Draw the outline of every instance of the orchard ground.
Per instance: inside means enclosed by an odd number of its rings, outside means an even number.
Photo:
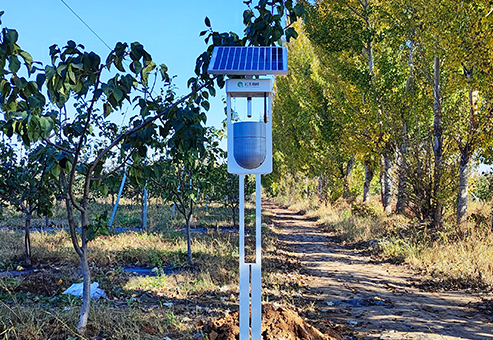
[[[272,322],[285,332],[284,337],[302,338],[300,329],[311,329],[322,338],[411,339],[491,339],[493,308],[489,291],[491,284],[488,274],[470,275],[456,263],[455,272],[446,269],[454,265],[446,255],[433,265],[422,248],[420,261],[417,247],[409,236],[397,241],[396,225],[404,221],[396,217],[382,217],[375,207],[366,207],[368,217],[361,217],[363,210],[360,205],[341,204],[322,214],[297,205],[288,210],[264,201],[263,250],[263,297],[266,309],[267,333],[274,334]],[[90,260],[93,277],[107,293],[108,297],[95,302],[91,314],[87,339],[186,339],[200,338],[233,339],[236,331],[235,317],[238,301],[238,234],[222,226],[230,224],[225,210],[218,206],[201,207],[196,216],[193,246],[195,266],[187,266],[186,243],[181,222],[175,214],[174,222],[169,223],[170,208],[154,203],[149,210],[148,231],[126,231],[91,242]],[[80,304],[79,299],[62,293],[73,283],[80,281],[78,258],[72,248],[69,235],[58,228],[64,224],[60,215],[49,232],[35,231],[32,237],[34,267],[22,271],[23,234],[14,227],[23,223],[12,214],[2,224],[9,227],[0,231],[0,266],[1,334],[7,339],[77,339],[76,327]],[[138,227],[139,207],[122,204],[114,226],[129,229]],[[492,251],[487,235],[475,234],[476,240],[468,242],[470,247],[484,245],[476,251]],[[380,234],[367,229],[382,222]],[[298,321],[279,326],[282,315],[286,319]],[[367,226],[358,232],[354,230],[363,219]],[[435,259],[439,257],[437,247],[430,246],[428,252],[433,250]],[[476,271],[485,269],[476,258]],[[246,218],[249,223],[252,212],[251,206]],[[247,244],[253,240],[253,234],[248,234]],[[442,241],[442,251],[449,247]]]

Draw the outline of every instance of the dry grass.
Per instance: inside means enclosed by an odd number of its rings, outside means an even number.
[[[406,261],[417,268],[421,269],[429,278],[430,281],[435,283],[443,288],[472,289],[485,289],[489,286],[493,287],[493,237],[487,237],[483,238],[471,238],[460,242],[440,243],[433,246],[422,249],[419,253],[407,257]]]
[[[315,219],[328,230],[336,232],[343,241],[353,243],[362,243],[377,251],[382,255],[395,261],[407,263],[423,273],[427,277],[430,284],[445,289],[460,289],[464,288],[481,289],[488,289],[493,288],[493,234],[491,224],[491,204],[487,203],[472,202],[469,207],[469,222],[465,227],[459,228],[448,222],[446,229],[435,231],[428,230],[424,224],[420,224],[401,215],[386,215],[383,211],[377,197],[372,197],[370,202],[364,204],[357,200],[351,203],[341,200],[332,205],[319,204],[313,200],[296,201],[294,198],[278,197],[275,202],[296,211],[303,212],[308,216]]]
[[[12,269],[16,267],[18,262],[22,261],[24,254],[24,245],[22,237],[19,236],[22,234],[9,230],[0,230],[0,269],[3,270],[7,269]]]
[[[16,305],[11,307],[4,304],[0,309],[0,314],[3,318],[0,322],[0,333],[4,339],[13,339],[28,340],[47,339],[54,340],[107,338],[116,339],[163,339],[165,335],[174,334],[173,339],[191,339],[193,328],[185,326],[174,316],[173,307],[167,307],[135,308],[129,307],[122,309],[101,305],[96,305],[92,307],[89,326],[84,336],[79,335],[72,326],[77,323],[79,315],[79,307],[52,308],[48,309],[37,306],[24,306]]]
[[[156,233],[145,233],[130,232],[117,235],[97,238],[89,244],[89,261],[94,266],[110,266],[137,265],[151,267],[161,267],[165,266],[182,267],[187,266],[186,247],[186,241],[182,232],[169,236]],[[237,262],[237,240],[229,233],[220,234],[213,232],[209,234],[202,234],[193,235],[192,248],[194,259],[198,268],[203,271],[213,273],[213,279],[219,284],[227,282],[236,277],[224,271],[229,271]],[[52,233],[38,232],[34,231],[32,235],[32,250],[34,263],[70,263],[77,265],[79,260],[72,247],[71,239],[65,231],[57,231]],[[10,263],[10,268],[15,268],[18,263],[13,261],[21,261],[23,254],[23,233],[17,232],[2,230],[0,240],[0,263]]]
[[[237,286],[237,273],[238,259],[237,236],[230,233],[211,232],[204,234],[193,234],[192,248],[195,264],[188,268],[184,233],[144,233],[130,232],[107,237],[101,237],[90,243],[90,261],[94,279],[109,295],[109,299],[94,306],[91,311],[87,338],[136,339],[162,339],[168,336],[173,339],[190,339],[197,330],[192,313],[186,305],[197,298],[218,292],[224,285]],[[18,278],[0,277],[0,339],[85,339],[75,335],[80,303],[78,298],[68,299],[66,295],[27,293],[22,289],[31,282],[25,277]],[[64,289],[78,279],[73,272],[78,266],[78,259],[73,249],[69,235],[64,231],[49,233],[34,231],[32,235],[33,255],[36,264],[45,268],[59,268],[55,275],[49,269],[45,276],[47,282],[60,280]],[[7,269],[15,269],[23,258],[23,233],[1,230],[0,241],[0,260]],[[160,274],[156,276],[136,276],[123,272],[122,267],[128,265],[137,265],[151,267],[172,266],[182,270],[170,275]],[[203,318],[206,312],[201,309],[202,313],[197,318]],[[186,301],[177,304],[173,301]],[[194,304],[192,310],[199,308]]]

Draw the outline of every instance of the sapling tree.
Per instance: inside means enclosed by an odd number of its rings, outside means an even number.
[[[190,230],[193,213],[200,196],[210,195],[213,188],[215,187],[212,181],[217,179],[213,175],[224,153],[219,147],[219,143],[214,128],[206,129],[191,121],[188,121],[189,126],[194,126],[200,130],[204,140],[203,148],[194,150],[182,145],[177,145],[168,143],[167,153],[160,159],[150,164],[143,170],[147,178],[151,179],[155,192],[161,195],[165,201],[174,203],[178,211],[185,219],[185,223],[187,239],[187,256],[189,264],[193,264]],[[182,113],[187,116],[186,109]]]
[[[30,235],[31,223],[34,213],[43,216],[51,216],[51,212],[54,202],[54,186],[46,177],[46,173],[47,165],[40,161],[34,149],[30,154],[23,157],[18,155],[11,145],[0,143],[0,199],[14,207],[18,211],[24,215],[25,247],[25,258],[24,262],[26,266],[31,266],[32,262],[31,244]]]
[[[163,64],[158,68],[141,44],[135,43],[130,45],[118,43],[103,64],[96,53],[84,53],[83,46],[70,42],[62,49],[55,46],[51,47],[52,65],[46,67],[48,93],[51,101],[62,107],[68,100],[67,92],[77,100],[77,113],[72,122],[64,124],[62,136],[64,145],[58,144],[60,150],[65,149],[71,156],[71,169],[66,169],[67,179],[65,186],[67,197],[66,202],[70,228],[75,234],[75,223],[72,210],[77,209],[81,216],[81,243],[74,242],[74,246],[81,259],[82,272],[84,279],[84,293],[82,310],[78,328],[83,330],[87,323],[90,299],[90,274],[88,262],[87,243],[98,234],[95,229],[102,230],[100,223],[91,222],[88,212],[89,205],[93,192],[98,190],[103,194],[107,192],[102,180],[119,169],[128,161],[138,163],[146,156],[149,144],[159,135],[164,138],[172,134],[171,140],[175,141],[183,137],[192,149],[198,147],[200,142],[195,140],[196,136],[190,133],[186,134],[182,130],[189,130],[187,124],[182,122],[179,107],[193,95],[176,100],[170,91],[166,98],[144,99],[142,94],[147,92],[148,79],[151,72],[153,77],[160,77],[165,87],[170,86],[170,79]],[[114,111],[121,108],[125,101],[136,103],[141,112],[130,119],[130,123],[124,131],[108,140],[92,152],[93,156],[88,158],[82,157],[82,152],[87,145],[89,138],[94,136],[95,131],[102,128],[101,122],[109,118]],[[105,163],[110,159],[112,150],[119,150],[121,164],[111,169],[105,169]],[[77,175],[82,177],[83,188],[81,197],[75,197],[74,182]],[[103,81],[103,74],[110,69],[113,65],[120,73],[107,73],[108,80]],[[197,89],[191,93],[195,94],[209,84],[197,82]],[[195,101],[200,104],[206,99],[201,95],[196,95]],[[129,59],[129,71],[123,65],[123,59]],[[135,172],[134,176],[141,176],[144,174]]]
[[[36,97],[45,98],[40,91],[41,85],[46,84],[49,100],[61,109],[65,106],[71,97],[76,102],[74,117],[69,121],[60,122],[55,115],[49,115],[49,127],[39,132],[43,110],[36,105],[38,116],[30,107],[33,101],[22,93],[26,87],[14,91],[2,105],[6,120],[1,126],[9,135],[18,134],[26,145],[39,139],[56,150],[51,155],[46,170],[56,177],[60,177],[66,197],[67,216],[74,247],[81,260],[82,275],[84,280],[82,308],[78,328],[83,333],[89,316],[91,275],[89,269],[87,244],[100,228],[99,223],[90,222],[89,204],[95,191],[106,192],[102,180],[120,168],[127,161],[137,162],[147,154],[147,146],[156,135],[167,137],[172,132],[174,141],[183,137],[190,148],[198,148],[200,141],[195,141],[186,124],[180,124],[179,106],[192,97],[197,105],[206,106],[203,91],[207,86],[212,87],[213,78],[194,81],[194,90],[186,97],[175,99],[171,92],[159,100],[145,99],[140,96],[146,92],[150,73],[162,80],[164,87],[171,85],[165,64],[157,67],[150,56],[139,43],[128,44],[118,43],[104,63],[95,52],[86,52],[83,46],[70,41],[62,49],[55,45],[50,47],[51,62],[38,77],[39,83],[31,83]],[[100,145],[92,143],[98,130],[103,131],[105,122],[109,120],[112,113],[122,107],[124,101],[137,104],[140,112],[132,118],[126,129]],[[122,163],[111,170],[104,166],[116,149],[121,156]],[[81,234],[77,237],[74,208],[80,213]],[[10,84],[17,79],[18,68],[10,68],[10,72],[5,70],[3,75],[10,74]],[[12,47],[10,55],[4,56],[2,66],[20,51]],[[4,30],[3,42],[15,36],[12,31]],[[76,193],[76,179],[80,179],[82,184],[81,195]],[[92,150],[89,156],[83,155],[91,143]],[[56,139],[48,134],[56,128]],[[123,63],[127,58],[130,66],[126,68]],[[120,73],[111,73],[113,65]],[[40,123],[32,126],[35,119]],[[2,86],[7,83],[3,78]]]

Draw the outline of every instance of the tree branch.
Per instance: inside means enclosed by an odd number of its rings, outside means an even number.
[[[127,164],[127,162],[135,151],[138,149],[134,148],[126,158],[121,164],[111,171],[99,177],[91,177],[91,181],[96,181],[104,179],[118,171],[120,169]]]
[[[50,141],[49,138],[51,138],[51,136],[43,140],[49,145],[57,149],[65,152],[70,154],[74,154],[74,151],[71,150],[56,144]]]
[[[72,203],[75,208],[81,212],[85,211],[84,201],[82,207],[77,203],[74,196],[72,191],[73,183],[75,176],[76,169],[76,165],[78,161],[85,137],[90,124],[92,111],[96,101],[96,91],[99,86],[102,67],[98,73],[96,81],[95,88],[91,102],[90,106],[87,111],[87,115],[86,124],[85,124],[75,151],[72,169],[69,176],[68,190],[68,194]],[[86,176],[86,181],[84,189],[84,197],[89,189],[90,179],[87,180]]]
[[[156,120],[161,118],[175,108],[180,104],[184,102],[188,99],[194,94],[198,92],[207,86],[217,78],[217,75],[207,81],[196,89],[176,102],[168,108],[162,112],[157,114],[153,117],[146,120],[139,125],[123,133],[118,137],[107,147],[100,153],[92,163],[88,170],[88,173],[91,173],[102,158],[114,147],[118,144],[126,137],[142,129],[151,124]]]

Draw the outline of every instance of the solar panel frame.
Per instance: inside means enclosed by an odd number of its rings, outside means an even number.
[[[265,47],[245,46],[216,46],[213,51],[208,69],[208,74],[223,75],[243,75],[247,76],[260,75],[285,75],[288,73],[287,54],[286,47],[277,47],[271,46]]]

